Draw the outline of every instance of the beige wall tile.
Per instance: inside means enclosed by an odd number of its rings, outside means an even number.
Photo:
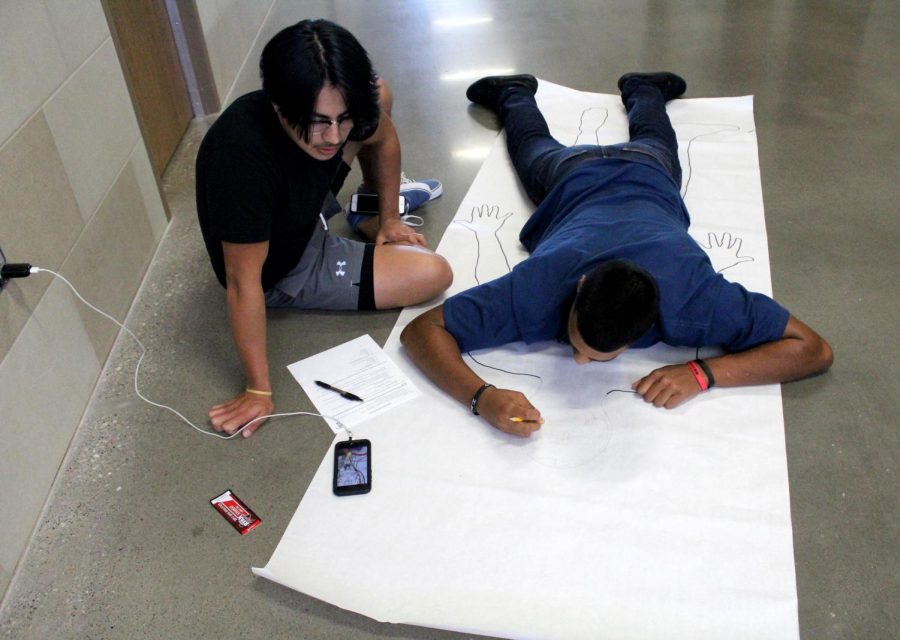
[[[239,20],[248,50],[256,38],[265,19],[274,4],[274,0],[259,0],[255,2],[250,2],[239,0],[232,0],[229,12],[236,14]],[[294,22],[302,18],[307,16],[298,16]]]
[[[131,162],[128,163],[79,239],[61,271],[88,301],[121,322],[129,309],[157,244],[150,222],[143,195]],[[104,361],[119,330],[114,323],[83,306],[78,311],[86,328],[98,359]]]
[[[252,2],[243,2],[239,0],[198,0],[197,5],[220,100],[224,106],[236,97],[248,91],[259,88],[258,71],[258,53],[248,55],[260,30],[263,21],[273,5],[274,0],[256,0]],[[237,82],[249,76],[253,82]]]
[[[89,338],[81,323],[76,305],[81,305],[61,282],[56,281],[50,287],[10,351],[0,364],[0,416],[4,416],[0,424],[0,488],[0,512],[15,515],[4,519],[3,534],[0,538],[0,565],[13,572],[41,512],[52,483],[99,375],[100,366]]]
[[[106,192],[121,171],[139,138],[139,129],[119,63],[111,40],[107,40],[45,105],[45,114],[70,180],[84,220],[89,220]]]
[[[232,86],[244,59],[246,48],[243,44],[243,39],[240,26],[235,14],[217,10],[213,12],[210,21],[203,23],[209,58],[220,100],[224,107]]]
[[[204,32],[211,30],[214,23],[218,20],[221,13],[220,6],[220,0],[196,0],[197,9],[201,24]]]
[[[54,35],[45,6],[42,2],[22,1],[1,1],[0,6],[0,102],[0,141],[6,140],[14,130],[36,111],[47,98],[63,81],[67,74],[65,62]]]
[[[168,219],[161,194],[143,140],[136,147],[132,155],[129,165],[134,174],[142,195],[150,226],[153,232],[153,238],[158,242],[168,225]]]
[[[0,240],[7,259],[13,262],[27,262],[57,271],[81,233],[83,222],[65,171],[43,114],[38,111],[0,150]],[[0,296],[0,360],[6,354],[49,284],[51,275],[38,274],[27,279],[10,281]]]
[[[110,37],[110,32],[100,0],[44,0],[52,27],[67,65],[68,70],[72,72],[100,46],[102,42]]]

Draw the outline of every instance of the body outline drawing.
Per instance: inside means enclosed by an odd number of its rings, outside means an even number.
[[[724,123],[680,122],[673,122],[672,126],[675,130],[677,135],[681,127],[691,126],[708,127],[722,127],[716,130],[698,134],[685,138],[679,138],[679,148],[682,144],[681,140],[686,140],[686,145],[684,151],[687,166],[683,168],[683,177],[681,191],[682,199],[686,201],[689,188],[693,175],[693,166],[692,147],[694,142],[698,139],[719,134],[728,131],[742,133],[752,133],[752,130],[748,132],[744,132],[740,126]]]
[[[584,144],[595,144],[600,145],[599,136],[599,130],[604,127],[609,117],[609,109],[605,107],[587,107],[582,112],[579,119],[579,129],[573,145]],[[584,128],[587,114],[591,111],[602,112],[602,118],[598,118],[599,122],[593,129],[594,143],[583,142],[579,142],[583,135],[587,134]]]

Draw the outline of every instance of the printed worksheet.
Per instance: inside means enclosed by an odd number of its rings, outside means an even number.
[[[373,340],[368,334],[351,341],[289,365],[288,369],[304,390],[336,434],[344,431],[341,425],[349,429],[389,410],[420,395],[420,391]]]

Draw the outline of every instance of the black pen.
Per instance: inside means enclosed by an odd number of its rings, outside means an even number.
[[[340,389],[322,381],[315,380],[315,384],[323,388],[333,391],[337,393],[343,397],[350,400],[362,402],[364,400],[356,395],[350,392]]]

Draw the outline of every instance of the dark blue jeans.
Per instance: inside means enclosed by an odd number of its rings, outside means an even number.
[[[626,85],[627,95],[625,102],[629,125],[629,142],[609,146],[587,145],[565,146],[551,136],[546,121],[538,108],[534,97],[526,88],[512,87],[505,91],[502,97],[500,117],[506,131],[508,151],[516,171],[528,195],[535,204],[539,204],[564,176],[583,164],[598,158],[619,158],[660,167],[672,178],[679,189],[681,185],[681,174],[676,137],[665,109],[665,100],[659,89],[648,83]]]

